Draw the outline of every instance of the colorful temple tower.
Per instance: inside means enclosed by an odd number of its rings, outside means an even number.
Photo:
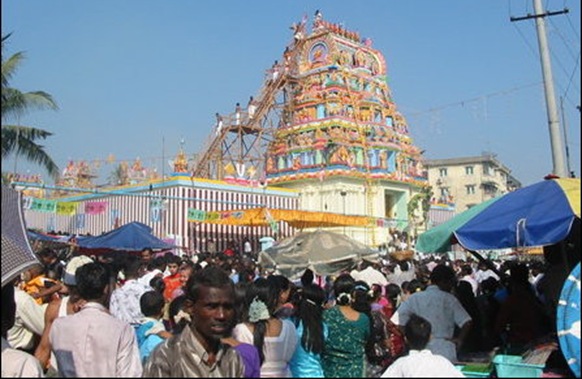
[[[197,158],[191,176],[231,181],[248,185],[259,183],[299,190],[301,197],[300,209],[370,216],[381,220],[367,228],[340,228],[342,232],[369,245],[380,245],[387,242],[390,228],[415,230],[423,221],[408,203],[428,185],[427,173],[422,164],[421,150],[413,145],[405,118],[398,112],[387,82],[387,70],[383,54],[373,48],[370,38],[362,40],[357,32],[350,31],[339,25],[324,21],[318,10],[309,31],[306,18],[292,26],[294,33],[282,56],[267,70],[264,84],[245,109],[237,104],[235,112],[227,115],[217,115],[217,123]]]
[[[314,20],[311,33],[307,34],[304,21],[296,27],[296,42],[284,55],[287,98],[282,121],[273,133],[273,140],[268,146],[265,169],[268,184],[301,190],[302,209],[373,216],[386,220],[367,230],[350,229],[347,234],[368,244],[377,245],[386,241],[388,227],[403,229],[409,226],[408,202],[427,182],[427,174],[422,165],[421,149],[413,145],[405,118],[398,112],[387,82],[387,70],[383,54],[372,48],[371,39],[362,40],[357,33],[323,20],[319,11]]]

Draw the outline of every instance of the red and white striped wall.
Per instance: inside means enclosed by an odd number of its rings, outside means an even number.
[[[283,209],[299,210],[299,191],[272,187],[253,187],[203,179],[192,179],[188,177],[174,177],[163,181],[157,181],[150,184],[96,191],[54,199],[60,202],[78,202],[77,213],[73,215],[66,215],[36,211],[28,209],[24,210],[27,227],[49,232],[62,232],[70,234],[85,234],[98,235],[130,222],[137,221],[152,227],[154,235],[160,238],[172,238],[175,243],[192,251],[197,250],[205,252],[208,239],[213,239],[219,251],[225,249],[229,241],[236,243],[236,247],[241,251],[244,238],[249,238],[255,251],[260,247],[258,240],[264,236],[274,236],[270,227],[250,227],[189,222],[187,218],[189,207],[207,212],[251,208],[262,206]],[[103,212],[96,214],[84,213],[88,202],[104,202],[106,206]],[[288,236],[294,234],[294,229],[284,222],[280,222],[277,238]],[[152,211],[152,199],[156,199],[164,205],[161,211]]]

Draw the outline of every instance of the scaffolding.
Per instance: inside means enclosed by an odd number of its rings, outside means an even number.
[[[267,71],[267,75],[257,97],[253,97],[256,107],[255,111],[250,113],[248,108],[235,110],[235,112],[221,118],[221,125],[217,122],[213,128],[195,162],[191,176],[195,177],[222,180],[228,175],[253,178],[257,173],[265,173],[265,166],[267,146],[273,139],[274,131],[279,127],[286,124],[290,106],[288,95],[289,91],[289,84],[294,82],[297,74],[298,66],[297,56],[304,43],[304,39],[295,39],[286,48],[282,60],[277,62]],[[265,178],[257,178],[263,181]]]

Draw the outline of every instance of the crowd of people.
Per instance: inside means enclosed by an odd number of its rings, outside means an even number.
[[[538,341],[546,341],[555,334],[556,281],[560,283],[545,262],[451,260],[444,256],[396,261],[387,256],[375,262],[362,261],[355,269],[323,277],[307,268],[297,280],[263,270],[247,246],[231,253],[206,252],[187,257],[145,249],[139,253],[113,252],[90,256],[75,253],[64,261],[49,247],[38,252],[41,265],[28,270],[2,290],[2,376],[133,377],[455,377],[464,376],[455,365],[479,355],[501,349],[508,354],[521,354]],[[7,358],[16,352],[22,353],[18,359]]]

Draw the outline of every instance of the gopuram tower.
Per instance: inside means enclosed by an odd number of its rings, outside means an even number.
[[[387,69],[383,55],[372,47],[372,40],[360,38],[359,34],[323,20],[317,11],[310,33],[304,20],[295,26],[295,39],[283,56],[282,73],[286,78],[283,90],[285,99],[279,124],[272,132],[272,139],[267,148],[265,171],[268,184],[299,190],[301,194],[301,207],[305,210],[332,212],[351,215],[364,215],[379,218],[378,223],[367,228],[337,228],[342,232],[369,245],[378,245],[386,242],[389,228],[405,229],[410,226],[408,203],[427,183],[427,174],[423,167],[420,149],[413,145],[405,118],[398,111],[387,83]]]
[[[428,184],[426,172],[422,166],[420,149],[412,144],[406,120],[397,110],[387,83],[386,63],[382,54],[373,48],[371,40],[360,38],[359,34],[323,20],[318,11],[309,31],[306,18],[292,26],[294,33],[281,58],[267,71],[264,83],[245,108],[238,103],[234,113],[222,115],[216,113],[217,121],[197,158],[191,176],[232,182],[243,185],[270,185],[298,190],[301,196],[300,209],[372,217],[379,221],[367,227],[340,227],[336,230],[369,245],[376,246],[388,241],[389,228],[415,230],[422,220],[417,213],[411,218],[411,200]]]

